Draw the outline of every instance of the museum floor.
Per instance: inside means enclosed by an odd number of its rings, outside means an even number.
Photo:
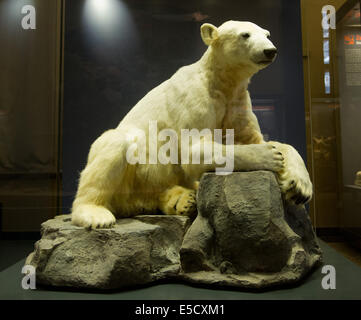
[[[324,242],[319,241],[324,253],[324,263],[336,267],[336,290],[326,290],[322,288],[321,283],[322,279],[325,275],[321,273],[321,268],[317,269],[296,287],[279,289],[260,292],[243,292],[224,288],[220,289],[211,289],[176,283],[160,283],[130,290],[104,293],[96,292],[78,292],[43,288],[39,287],[35,290],[24,290],[21,286],[21,269],[24,263],[25,256],[33,250],[33,241],[25,240],[19,241],[9,240],[0,242],[0,300],[8,299],[21,300],[65,300],[79,299],[86,300],[90,299],[103,300],[123,299],[127,300],[132,299],[152,300],[183,299],[187,300],[196,299],[208,300],[215,299],[223,300],[232,299],[242,299],[249,300],[266,299],[270,300],[279,299],[311,300],[336,299],[361,300],[361,268],[346,258]]]
[[[356,264],[360,267],[361,267],[361,251],[350,245],[346,242],[340,241],[334,241],[330,242],[326,241],[329,246],[330,246],[338,252]]]

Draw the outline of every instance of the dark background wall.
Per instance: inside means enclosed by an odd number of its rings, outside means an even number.
[[[0,0],[0,239],[16,232],[31,232],[38,231],[41,223],[57,215],[58,201],[57,195],[60,184],[58,170],[59,151],[60,87],[61,20],[63,0],[44,1],[40,0]],[[36,10],[36,29],[22,29],[22,20],[28,16],[29,12],[22,13],[22,8],[26,5],[32,5]]]
[[[218,25],[230,19],[251,21],[271,31],[273,43],[278,47],[279,55],[275,63],[254,77],[250,86],[250,91],[261,128],[268,138],[292,144],[306,160],[304,99],[303,90],[301,25],[299,0],[256,0],[250,1],[184,0],[180,1],[154,0],[79,0],[66,2],[65,32],[64,91],[63,139],[63,212],[68,213],[75,193],[79,174],[85,165],[90,145],[101,133],[110,128],[114,128],[124,116],[148,91],[168,78],[180,67],[197,61],[206,49],[200,37],[199,29],[202,23],[207,22]]]

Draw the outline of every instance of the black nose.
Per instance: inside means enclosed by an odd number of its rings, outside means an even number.
[[[273,49],[265,49],[264,51],[264,55],[267,57],[265,58],[272,59],[273,59],[277,53],[277,49],[275,48],[271,48]]]

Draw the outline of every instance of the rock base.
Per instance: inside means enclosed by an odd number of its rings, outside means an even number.
[[[129,219],[119,219],[113,229],[90,230],[72,225],[70,215],[59,216],[42,224],[42,238],[35,245],[35,251],[28,256],[26,263],[36,267],[37,283],[47,285],[99,289],[111,289],[129,287],[153,282],[162,279],[181,279],[187,282],[258,289],[295,283],[301,280],[316,265],[321,263],[321,253],[306,210],[302,207],[292,207],[284,208],[279,187],[273,173],[266,171],[240,172],[225,176],[218,176],[213,173],[202,175],[197,197],[198,214],[193,223],[189,218],[180,216],[147,215],[139,216]]]
[[[35,245],[35,251],[28,256],[26,263],[36,267],[37,283],[55,286],[64,286],[82,288],[113,289],[148,283],[165,278],[177,276],[180,272],[179,253],[185,232],[190,224],[189,218],[177,216],[138,216],[133,219],[120,219],[113,228],[90,230],[72,225],[70,215],[61,215],[42,224],[42,238]]]

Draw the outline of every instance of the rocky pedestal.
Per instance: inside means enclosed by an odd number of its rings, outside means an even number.
[[[190,282],[214,285],[224,285],[245,288],[261,288],[298,282],[316,265],[321,262],[321,251],[318,245],[307,213],[304,208],[290,207],[284,209],[279,187],[273,173],[264,171],[234,173],[227,176],[218,176],[212,173],[205,174],[201,180],[197,197],[198,214],[193,223],[189,218],[180,216],[144,215],[129,219],[119,219],[113,229],[90,230],[73,226],[69,215],[59,216],[42,224],[42,238],[35,245],[35,251],[28,256],[26,263],[36,267],[37,283],[56,286],[66,286],[82,288],[113,289],[148,283],[162,279],[179,279]]]
[[[90,230],[72,225],[70,215],[62,215],[43,223],[41,228],[42,238],[35,245],[35,251],[28,256],[26,263],[36,267],[37,283],[49,285],[105,289],[112,289],[147,283],[169,277],[177,276],[180,272],[179,253],[185,232],[190,225],[190,221],[187,217],[173,216],[138,216],[132,219],[119,219],[114,227],[110,229],[102,229]]]
[[[197,195],[198,215],[186,234],[180,250],[180,257],[183,278],[191,282],[253,288],[260,288],[297,282],[310,271],[313,266],[321,261],[321,251],[317,243],[308,214],[304,208],[290,207],[284,210],[283,204],[279,187],[273,173],[264,171],[237,173],[226,176],[217,176],[213,174],[204,174]]]

